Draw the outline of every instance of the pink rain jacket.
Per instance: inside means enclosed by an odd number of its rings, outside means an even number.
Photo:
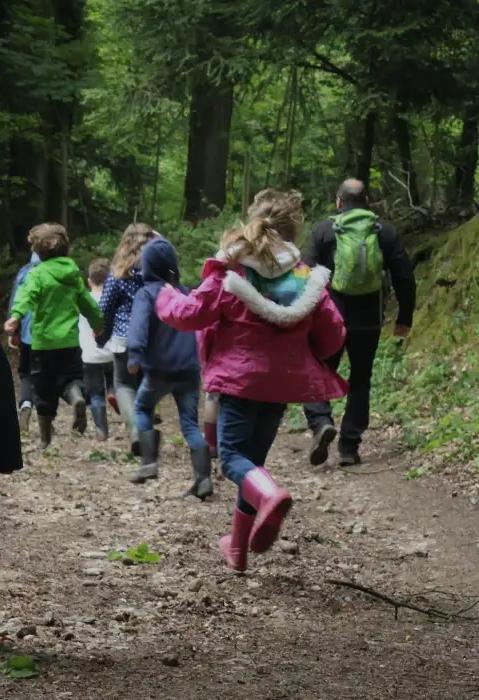
[[[203,273],[203,284],[188,296],[169,286],[164,288],[157,297],[156,311],[161,320],[179,330],[202,330],[200,353],[203,365],[205,391],[265,402],[294,403],[316,402],[342,397],[347,393],[348,383],[325,365],[324,360],[339,351],[345,341],[345,329],[342,318],[326,289],[329,278],[329,270],[319,266],[311,270],[301,262],[294,265],[307,280],[303,293],[289,306],[283,306],[265,297],[248,281],[245,268],[240,264],[232,271],[220,260],[207,260]]]

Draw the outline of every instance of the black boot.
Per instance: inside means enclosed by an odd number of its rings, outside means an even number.
[[[41,444],[41,448],[44,450],[50,445],[52,437],[52,424],[53,418],[50,416],[38,415],[38,420],[40,431]]]
[[[97,441],[102,442],[107,440],[108,436],[108,430],[107,413],[106,406],[89,406],[92,414],[96,429],[96,437]]]
[[[72,430],[76,431],[82,434],[85,432],[87,425],[86,408],[86,404],[81,387],[78,383],[73,383],[66,387],[64,394],[64,399],[73,407],[73,419]]]
[[[142,464],[130,479],[132,483],[140,484],[149,479],[156,479],[158,475],[158,460],[160,440],[160,432],[155,429],[138,433],[142,460]]]
[[[211,457],[209,448],[206,444],[204,447],[190,450],[193,471],[195,482],[189,490],[186,495],[193,495],[202,500],[213,494],[213,484],[211,478]]]

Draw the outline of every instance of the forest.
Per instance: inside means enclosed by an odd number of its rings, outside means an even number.
[[[476,0],[369,0],[359,3],[348,0],[245,0],[240,7],[230,0],[17,0],[0,3],[0,242],[13,252],[25,249],[25,234],[32,225],[48,219],[65,223],[76,237],[121,231],[130,220],[146,220],[168,232],[181,230],[185,237],[201,220],[214,218],[224,210],[229,217],[243,213],[254,192],[265,186],[294,187],[303,192],[310,220],[329,211],[338,183],[346,176],[357,176],[368,184],[373,205],[405,229],[422,230],[437,218],[467,216],[473,209],[478,140],[479,99],[477,35],[479,19]]]
[[[210,698],[214,700],[461,700],[478,696],[479,544],[477,527],[479,502],[479,203],[479,0],[95,0],[0,0],[0,302],[4,317],[14,277],[30,256],[27,233],[40,222],[58,222],[68,229],[79,287],[93,258],[112,256],[127,225],[145,221],[151,245],[168,251],[168,281],[180,282],[169,239],[177,249],[183,285],[196,288],[204,259],[217,251],[220,232],[245,215],[256,193],[266,187],[303,193],[306,224],[299,245],[304,250],[314,222],[333,214],[338,186],[347,177],[365,182],[372,211],[395,225],[412,262],[400,247],[416,306],[412,328],[397,334],[394,293],[388,296],[382,330],[383,264],[379,259],[377,297],[382,309],[376,328],[358,328],[380,340],[372,378],[369,428],[356,460],[340,464],[341,448],[320,464],[307,456],[319,430],[309,432],[302,403],[288,404],[269,457],[253,463],[256,480],[270,468],[294,504],[274,547],[253,549],[249,533],[232,541],[242,501],[248,528],[273,522],[275,537],[288,510],[261,520],[262,501],[251,504],[229,479],[206,443],[209,490],[204,498],[198,493],[198,468],[171,395],[151,407],[152,430],[137,432],[141,466],[118,403],[125,377],[134,383],[139,366],[127,362],[126,329],[133,313],[132,286],[151,282],[131,265],[118,282],[132,297],[113,362],[125,357],[124,376],[101,382],[103,428],[108,411],[109,430],[99,437],[93,409],[86,425],[86,401],[80,396],[85,424],[77,430],[74,400],[54,417],[40,414],[34,399],[24,402],[33,426],[20,434],[24,469],[1,476],[0,696],[24,700],[113,700]],[[11,411],[18,434],[10,362],[18,398],[39,367],[21,361],[27,345],[7,323],[0,350],[1,473],[10,434],[1,409],[10,381]],[[262,376],[247,360],[231,360],[230,374]],[[283,326],[272,343],[256,341],[254,350],[276,358]],[[205,433],[217,388],[199,412]],[[232,556],[249,550],[249,565],[231,567]],[[53,256],[25,273],[33,275],[58,262]],[[155,436],[150,464],[144,448],[146,433]],[[291,380],[283,361],[275,390]],[[333,402],[336,425],[348,399]],[[59,392],[55,371],[42,388]],[[101,328],[88,329],[95,354]],[[145,467],[154,469],[143,481],[130,474]],[[303,362],[292,343],[283,357]],[[294,391],[313,382],[298,373]],[[199,432],[197,386],[192,413]],[[60,345],[36,353],[78,350]],[[103,291],[87,280],[100,303]],[[347,377],[347,361],[343,357],[338,372]],[[150,329],[147,312],[138,327]],[[38,441],[47,422],[47,443]],[[313,367],[325,371],[325,357]],[[48,296],[46,311],[57,311]]]

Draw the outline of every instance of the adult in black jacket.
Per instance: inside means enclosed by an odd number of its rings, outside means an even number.
[[[341,427],[339,443],[340,463],[344,467],[360,463],[359,448],[361,438],[369,423],[369,397],[373,364],[379,341],[383,319],[383,291],[357,296],[346,295],[331,290],[331,294],[343,316],[347,329],[346,349],[350,362],[350,390]],[[406,337],[412,325],[416,291],[414,275],[411,263],[396,230],[389,222],[379,220],[378,240],[383,256],[384,268],[390,275],[391,281],[399,306],[395,329],[395,336]],[[309,426],[313,433],[313,442],[310,456],[312,464],[320,464],[326,461],[328,454],[328,447],[336,435],[329,403],[305,405],[305,411]],[[317,224],[312,233],[310,248],[306,260],[311,265],[324,265],[334,273],[334,261],[336,249],[336,236],[331,219]],[[365,187],[360,180],[348,179],[339,187],[336,204],[339,213],[355,209],[368,209]],[[334,368],[338,366],[342,355],[343,350],[329,362]]]

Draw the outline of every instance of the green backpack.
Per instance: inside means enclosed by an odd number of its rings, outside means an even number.
[[[353,209],[333,217],[333,229],[336,235],[336,250],[334,262],[335,268],[331,284],[332,290],[349,295],[362,295],[372,293],[380,290],[382,286],[383,256],[379,245],[378,234],[379,228],[378,217],[370,211],[361,209]]]

